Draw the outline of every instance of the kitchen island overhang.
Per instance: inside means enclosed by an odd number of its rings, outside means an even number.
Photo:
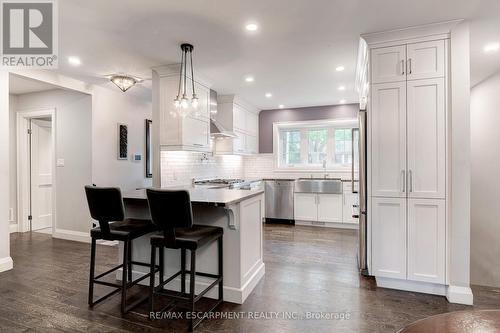
[[[220,188],[215,189],[192,187],[174,187],[169,189],[180,189],[189,190],[192,204],[194,224],[217,226],[224,228],[223,245],[223,269],[224,301],[242,304],[258,283],[265,273],[265,266],[263,262],[263,236],[262,223],[264,215],[264,191],[260,189],[243,190]],[[138,190],[124,193],[123,197],[125,208],[126,216],[130,218],[150,218],[149,208],[145,190]],[[197,250],[197,271],[217,274],[217,246],[215,243]],[[133,261],[150,262],[150,234],[134,240],[133,246]],[[180,267],[180,250],[165,249],[165,279],[179,271]],[[199,293],[211,283],[210,279],[196,276],[196,292]],[[133,266],[133,279],[138,278],[147,273],[147,267]],[[181,291],[180,276],[168,284],[165,288],[174,291]],[[217,299],[218,288],[216,287],[204,296]],[[149,279],[144,279],[142,284],[149,285]],[[189,289],[189,276],[186,280]],[[186,265],[189,267],[189,255]],[[121,278],[120,271],[116,276]],[[120,245],[120,254],[123,249]]]

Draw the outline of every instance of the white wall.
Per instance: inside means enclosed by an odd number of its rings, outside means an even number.
[[[461,22],[454,27],[451,32],[451,81],[450,85],[451,97],[451,114],[449,138],[451,142],[451,177],[449,182],[451,193],[449,209],[449,247],[449,277],[448,300],[453,303],[472,304],[473,296],[470,287],[470,184],[471,180],[470,169],[470,58],[470,50],[469,27],[467,22]]]
[[[0,71],[0,184],[2,187],[2,191],[0,191],[0,272],[7,270],[12,268],[12,260],[10,256],[10,238],[8,217],[9,205],[9,191],[6,190],[9,185],[9,131],[9,73],[6,71]]]
[[[29,77],[56,84],[62,83],[74,86],[85,93],[69,90],[57,89],[46,92],[19,95],[15,97],[16,110],[44,108],[56,108],[57,133],[56,158],[65,158],[65,167],[57,169],[57,215],[56,236],[78,240],[87,240],[91,222],[83,189],[83,185],[95,183],[100,186],[120,186],[124,191],[140,187],[151,185],[151,179],[145,178],[145,119],[151,119],[151,101],[143,100],[121,92],[114,87],[88,86],[83,89],[79,81],[58,75],[53,76],[46,73],[32,72]],[[117,123],[124,123],[128,125],[129,160],[117,160]],[[142,154],[142,159],[139,163],[131,160],[134,153]],[[15,196],[15,181],[10,194]],[[15,166],[15,159],[9,162]],[[15,147],[11,145],[11,154]],[[14,125],[11,132],[16,130]]]
[[[496,74],[472,88],[471,101],[471,146],[472,168],[471,199],[471,283],[481,285],[500,287],[500,267],[499,263],[500,245],[500,179],[498,175],[500,171],[500,161],[497,147],[500,142],[500,132],[498,126],[500,122],[500,71]]]
[[[69,230],[77,232],[88,232],[90,224],[88,211],[84,195],[83,186],[92,182],[92,99],[90,95],[80,93],[67,90],[57,89],[48,91],[17,95],[16,102],[16,111],[48,109],[55,109],[56,139],[56,159],[64,159],[64,167],[57,167],[55,183],[56,189],[56,230]]]
[[[9,165],[10,170],[9,193],[10,200],[9,209],[9,216],[11,217],[9,220],[10,224],[15,227],[17,223],[17,187],[16,150],[16,107],[16,95],[9,95],[9,130],[10,128],[9,137]]]
[[[92,160],[93,182],[99,186],[120,186],[124,191],[152,185],[152,180],[145,177],[145,120],[152,117],[152,106],[151,101],[142,100],[123,93],[117,89],[113,90],[103,87],[96,86],[93,90],[93,114],[92,127],[93,131],[92,140],[93,145]],[[128,124],[128,160],[117,160],[117,127],[118,123]],[[141,154],[142,158],[140,162],[132,161],[132,155],[136,153]]]

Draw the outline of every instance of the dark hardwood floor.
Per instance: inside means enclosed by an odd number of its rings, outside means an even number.
[[[266,266],[266,275],[243,305],[224,303],[218,310],[223,311],[246,312],[246,319],[212,319],[204,321],[196,332],[393,332],[416,320],[440,313],[468,309],[489,309],[500,308],[500,290],[482,287],[473,287],[476,305],[472,307],[450,304],[442,297],[377,288],[373,279],[360,277],[356,268],[356,237],[354,231],[312,227],[269,225],[265,227],[264,255]],[[112,298],[90,311],[87,306],[87,289],[90,246],[87,244],[55,239],[45,234],[24,234],[16,233],[11,235],[11,249],[15,269],[0,274],[0,332],[58,332],[181,332],[186,331],[186,320],[147,320],[147,311],[144,306],[124,316],[120,315],[119,296]],[[102,271],[116,261],[117,247],[98,246],[98,271]],[[282,317],[285,312],[290,316],[299,316],[309,314],[331,316],[334,318],[312,319],[287,319]],[[254,317],[279,315],[272,319],[248,319],[248,312],[252,313]],[[140,288],[135,294],[147,292],[145,288]],[[96,289],[97,296],[104,289]]]

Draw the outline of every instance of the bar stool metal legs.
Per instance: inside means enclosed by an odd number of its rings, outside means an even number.
[[[149,309],[150,313],[154,313],[154,299],[157,294],[164,295],[176,300],[181,300],[188,303],[187,310],[194,314],[196,302],[200,300],[204,295],[218,284],[218,297],[216,303],[206,312],[211,312],[223,302],[223,243],[222,236],[217,239],[218,274],[212,274],[200,272],[196,272],[196,250],[190,250],[190,266],[189,270],[185,270],[186,264],[186,249],[181,249],[181,266],[179,271],[165,280],[160,273],[160,283],[155,287],[155,283],[156,250],[159,249],[160,264],[158,262],[159,270],[163,271],[163,256],[164,246],[159,246],[151,245],[150,279],[149,298]],[[216,279],[210,285],[198,294],[196,294],[196,275]],[[181,277],[181,294],[164,289],[163,287],[180,275]],[[189,330],[192,331],[201,323],[204,317],[198,318],[192,315],[189,321]],[[186,294],[186,275],[189,274],[189,292]],[[172,308],[172,302],[160,311],[163,311],[168,308]]]

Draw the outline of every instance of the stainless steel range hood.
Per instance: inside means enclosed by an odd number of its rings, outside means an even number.
[[[210,90],[210,133],[211,137],[216,138],[233,138],[238,137],[231,131],[227,130],[215,119],[215,115],[217,112],[217,92],[213,90]]]

